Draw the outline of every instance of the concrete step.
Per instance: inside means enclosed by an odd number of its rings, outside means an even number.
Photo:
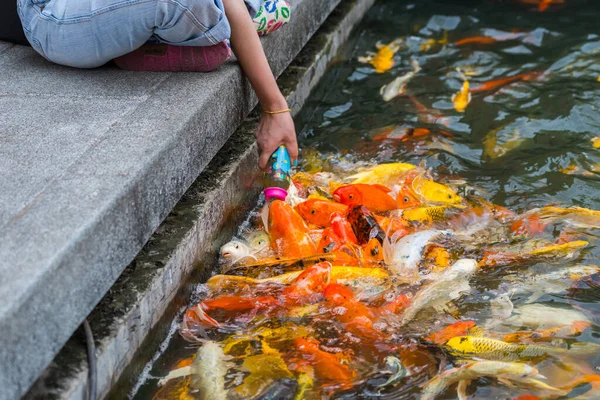
[[[203,281],[212,272],[218,248],[231,237],[234,231],[256,202],[260,187],[254,183],[256,175],[256,149],[252,135],[257,123],[256,118],[248,118],[219,152],[147,243],[140,253],[88,318],[96,336],[99,392],[101,399],[113,387],[107,398],[124,398],[138,378],[145,365],[154,358],[158,347],[165,345],[177,322],[177,318],[186,306],[193,283]],[[277,81],[293,108],[293,114],[299,111],[310,92],[324,74],[352,29],[375,0],[345,1],[337,7],[324,25]],[[88,370],[83,335],[75,334],[25,397],[29,399],[85,399]]]
[[[84,319],[103,297],[186,191],[254,106],[257,100],[234,61],[209,74],[179,73],[135,73],[108,67],[85,71],[52,65],[27,47],[2,44],[0,48],[0,137],[0,233],[0,343],[0,399],[13,399],[23,394],[51,361]],[[263,41],[273,72],[279,76],[340,0],[298,0],[293,2],[291,23]]]

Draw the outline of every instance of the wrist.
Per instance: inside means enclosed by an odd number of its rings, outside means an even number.
[[[273,98],[267,99],[261,99],[260,104],[263,110],[273,111],[277,111],[284,110],[289,108],[286,100],[281,94]]]

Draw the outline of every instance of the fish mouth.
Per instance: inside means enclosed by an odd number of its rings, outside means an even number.
[[[335,195],[334,193],[333,198],[336,202],[341,202],[340,196],[336,194]]]
[[[224,251],[226,252],[222,252],[221,255],[224,258],[231,258],[232,254],[228,251]]]

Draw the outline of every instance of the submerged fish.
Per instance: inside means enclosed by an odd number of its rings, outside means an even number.
[[[509,77],[485,82],[476,87],[471,89],[471,93],[479,93],[494,90],[514,82],[521,81],[529,81],[537,78],[541,75],[541,71],[532,71],[530,72],[523,73]]]
[[[396,384],[405,377],[410,375],[410,373],[406,367],[402,364],[401,360],[396,357],[392,356],[385,357],[385,368],[389,371],[391,375],[389,379],[378,387],[382,388],[392,386]]]
[[[370,53],[365,57],[359,57],[359,62],[364,63],[370,63],[375,69],[375,73],[384,73],[391,69],[394,65],[394,56],[404,43],[403,38],[398,38],[386,45],[381,44],[380,42],[376,43],[377,53]]]
[[[191,376],[190,388],[198,391],[197,395],[200,400],[225,399],[228,395],[228,390],[225,389],[225,376],[228,370],[231,366],[229,362],[230,357],[226,356],[220,346],[215,342],[206,340],[198,350],[191,365],[172,371],[164,378],[159,381],[159,386],[165,384],[168,380],[192,375]]]
[[[442,272],[431,277],[431,282],[427,284],[415,294],[412,300],[412,304],[407,308],[402,317],[401,325],[404,325],[414,319],[418,313],[427,308],[432,308],[438,312],[443,312],[447,310],[447,303],[456,299],[466,292],[470,291],[469,279],[473,273],[477,270],[477,262],[472,259],[460,259],[454,264]]]
[[[470,381],[478,378],[485,377],[510,380],[520,382],[527,378],[546,379],[541,376],[536,368],[523,363],[513,362],[489,361],[475,361],[458,367],[447,370],[427,382],[423,388],[421,400],[432,400],[443,393],[452,385],[458,382],[464,382],[458,386],[459,398],[466,399],[465,392],[467,386]]]
[[[476,322],[471,320],[465,321],[459,321],[447,326],[439,331],[435,332],[424,338],[427,341],[434,343],[438,345],[443,345],[449,340],[454,337],[461,336],[473,335],[473,333],[477,331]]]
[[[600,228],[600,211],[587,209],[582,207],[575,207],[563,208],[551,206],[545,206],[547,207],[538,208],[527,211],[524,216],[535,215],[544,220],[555,221],[560,220],[574,226],[588,228]]]
[[[469,91],[469,82],[465,78],[462,88],[457,93],[452,96],[451,100],[453,103],[454,109],[459,112],[464,112],[471,101],[472,97],[471,93]]]
[[[384,101],[388,102],[396,97],[405,93],[405,89],[407,84],[420,72],[421,68],[417,61],[413,59],[411,63],[413,70],[395,79],[391,82],[381,87],[380,92]]]
[[[502,321],[502,325],[516,328],[527,327],[534,330],[550,329],[580,321],[591,323],[586,315],[579,311],[571,309],[552,307],[540,304],[528,304],[517,307],[514,311],[514,315]]]
[[[498,41],[495,38],[487,36],[472,36],[474,37],[470,37],[464,38],[454,42],[454,45],[458,46],[462,46],[471,44],[488,45],[494,44]]]
[[[556,294],[564,292],[571,287],[575,280],[591,275],[600,271],[597,266],[588,266],[577,265],[544,274],[537,274],[526,277],[512,276],[505,278],[513,286],[510,290],[510,294],[515,294],[532,293],[525,303],[533,303],[545,294]]]

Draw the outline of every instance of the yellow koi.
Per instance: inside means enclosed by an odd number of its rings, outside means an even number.
[[[386,186],[396,182],[399,177],[408,171],[414,169],[415,165],[404,163],[390,163],[384,164],[377,165],[350,176],[345,179],[350,180],[352,184],[359,184],[363,183],[368,184],[380,184]]]
[[[462,88],[457,93],[453,95],[451,99],[453,103],[455,110],[459,112],[464,112],[470,102],[472,97],[469,91],[469,84],[468,80],[464,80]]]
[[[558,348],[549,346],[516,344],[504,342],[504,341],[484,337],[462,336],[458,336],[449,340],[444,346],[452,355],[460,357],[477,358],[500,361],[515,361],[528,360],[546,357],[548,356],[555,357],[563,355],[567,353],[567,349]]]
[[[413,191],[421,197],[426,203],[445,204],[457,204],[462,202],[463,200],[456,192],[447,186],[439,183],[432,180],[426,179],[420,175],[418,175],[412,180],[411,187]]]
[[[262,279],[256,279],[244,276],[222,275],[216,275],[210,278],[205,284],[212,290],[220,289],[233,286],[245,284],[255,285],[271,283],[286,285],[290,284],[304,271],[300,270]],[[389,276],[389,272],[381,268],[369,268],[342,266],[333,266],[331,272],[331,279],[340,281],[361,278],[384,279]]]
[[[384,73],[390,70],[395,65],[394,56],[404,42],[404,39],[398,38],[386,45],[384,45],[378,42],[376,46],[379,52],[375,53],[371,53],[366,57],[360,57],[358,62],[365,63],[370,63],[375,69],[375,73]]]
[[[438,222],[446,220],[449,217],[446,212],[449,210],[456,210],[465,208],[465,206],[447,206],[445,205],[443,206],[417,207],[415,208],[404,210],[402,214],[403,219],[411,222],[428,223]]]

